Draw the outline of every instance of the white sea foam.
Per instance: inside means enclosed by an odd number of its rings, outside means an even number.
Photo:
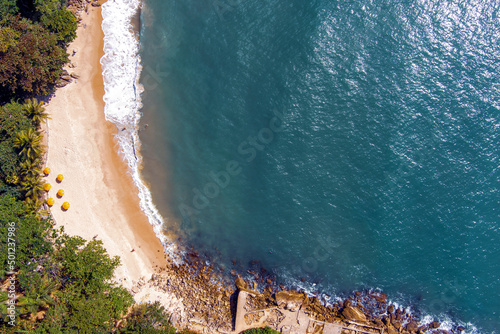
[[[117,134],[120,149],[126,158],[134,181],[139,191],[140,207],[145,212],[157,235],[167,251],[171,254],[175,254],[175,245],[169,241],[162,232],[164,221],[153,203],[150,191],[143,182],[139,171],[142,160],[138,152],[140,145],[138,133],[139,119],[140,121],[141,95],[143,88],[139,82],[141,69],[141,60],[139,54],[139,43],[136,38],[131,25],[131,18],[138,13],[141,5],[140,0],[108,0],[102,7],[102,27],[104,34],[104,55],[100,60],[103,70],[105,113],[106,119],[116,124],[119,129],[125,129]]]

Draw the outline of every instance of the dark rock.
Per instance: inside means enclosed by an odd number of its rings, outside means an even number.
[[[429,324],[429,328],[435,329],[440,327],[440,322],[436,321],[433,322]]]
[[[377,302],[385,304],[387,303],[387,295],[383,293],[372,293],[371,292],[370,297],[374,298]]]
[[[399,331],[398,331],[392,327],[388,327],[387,329],[387,333],[390,334],[399,334]]]
[[[461,326],[460,326],[456,329],[459,331],[465,331],[465,328]]]
[[[73,73],[70,74],[70,78],[71,77],[75,79],[78,79],[80,76],[77,74],[73,72]]]
[[[412,332],[416,332],[418,329],[418,324],[416,322],[412,321],[413,322],[408,323],[405,328],[407,330],[405,331]]]
[[[367,320],[365,315],[362,311],[355,307],[351,306],[348,306],[343,309],[342,314],[345,318],[352,321],[361,322],[366,322]]]
[[[74,80],[70,77],[72,76],[66,75],[62,75],[61,78],[62,81],[65,81],[69,83],[73,81]]]
[[[61,80],[57,82],[56,85],[57,88],[61,88],[67,85],[70,82],[62,81]]]
[[[402,327],[402,323],[400,321],[394,320],[393,322],[392,320],[392,325],[398,330]]]
[[[387,309],[389,313],[394,313],[394,305],[389,305],[389,307]]]
[[[235,280],[235,284],[236,286],[239,290],[248,289],[248,283],[243,280],[244,279],[240,277],[242,276],[237,276]]]

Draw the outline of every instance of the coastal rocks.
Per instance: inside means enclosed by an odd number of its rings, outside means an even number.
[[[70,74],[70,77],[74,79],[78,79],[80,76],[77,74],[73,72],[73,73]]]
[[[60,80],[56,83],[56,87],[60,88],[65,86],[73,81],[73,78],[69,75],[68,74],[63,72],[63,73],[61,76]]]
[[[436,321],[434,321],[429,324],[429,328],[434,329],[436,329],[440,327],[440,322]]]
[[[244,290],[248,289],[248,284],[241,276],[237,276],[235,280],[235,284],[238,290]]]
[[[373,299],[382,304],[387,304],[387,296],[385,293],[377,292],[373,292],[369,294],[369,297],[373,298]]]
[[[417,323],[414,320],[406,325],[405,330],[411,333],[416,333],[419,327]]]
[[[278,306],[282,307],[290,311],[295,312],[299,310],[307,297],[304,293],[300,293],[293,291],[282,291],[275,293],[275,298]]]
[[[348,306],[343,309],[342,314],[347,320],[349,320],[357,322],[361,322],[363,323],[367,321],[366,315],[359,309],[356,307],[350,306]]]

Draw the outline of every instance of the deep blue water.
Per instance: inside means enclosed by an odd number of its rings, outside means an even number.
[[[253,259],[290,286],[313,288],[334,296],[365,288],[378,288],[389,294],[390,299],[428,314],[489,333],[500,329],[500,219],[499,215],[500,161],[500,3],[495,1],[426,1],[240,0],[145,0],[142,13],[141,45],[143,94],[143,123],[150,126],[140,133],[144,160],[143,178],[149,183],[156,205],[172,226],[179,221],[184,240],[224,268],[245,271]]]

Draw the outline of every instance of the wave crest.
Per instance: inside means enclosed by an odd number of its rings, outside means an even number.
[[[113,122],[120,130],[116,136],[121,152],[125,157],[135,184],[139,190],[140,206],[147,216],[156,234],[168,252],[172,255],[175,253],[175,245],[166,238],[162,231],[164,220],[153,203],[151,192],[142,181],[140,170],[142,159],[138,153],[140,146],[138,131],[141,114],[140,110],[142,106],[141,95],[143,88],[139,81],[142,68],[139,53],[139,43],[135,35],[131,22],[133,16],[137,14],[141,7],[141,2],[137,0],[108,0],[102,7],[102,29],[104,33],[104,55],[100,61],[103,70],[105,113],[106,120]]]

